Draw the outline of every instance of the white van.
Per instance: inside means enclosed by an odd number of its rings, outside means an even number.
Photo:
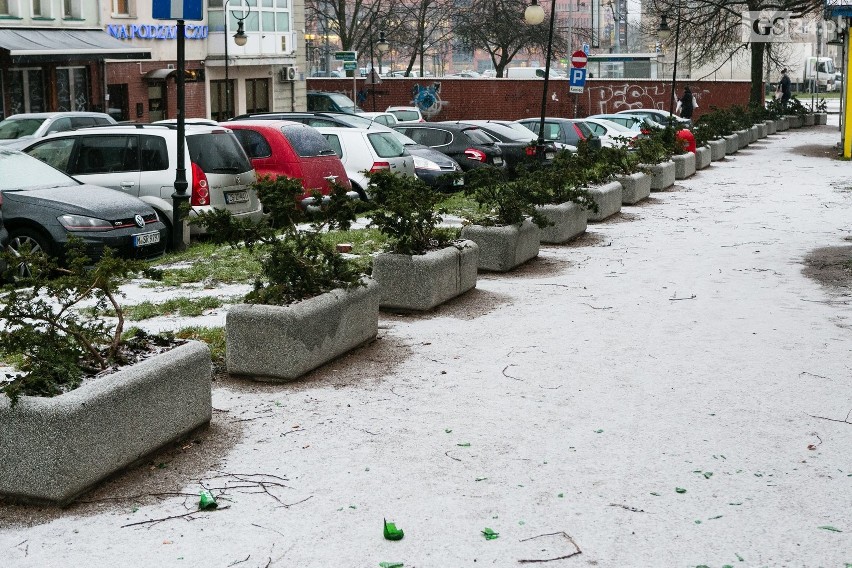
[[[504,77],[512,79],[525,79],[538,78],[543,79],[545,75],[545,68],[541,67],[507,67],[504,71]],[[549,77],[552,79],[562,77],[558,72],[551,68]]]

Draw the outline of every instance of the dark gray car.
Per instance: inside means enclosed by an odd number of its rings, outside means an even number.
[[[82,240],[88,256],[95,261],[102,255],[105,247],[109,247],[120,256],[131,258],[148,258],[162,255],[166,245],[166,228],[152,208],[137,198],[103,187],[83,184],[37,159],[17,151],[0,147],[0,190],[3,220],[9,235],[7,250],[14,254],[26,247],[33,251],[41,251],[62,261],[65,246],[72,235]],[[19,269],[21,275],[27,275],[28,267],[22,264]]]

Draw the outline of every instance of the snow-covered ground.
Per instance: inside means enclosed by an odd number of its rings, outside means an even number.
[[[842,422],[852,407],[850,380],[850,307],[846,299],[802,275],[803,258],[816,247],[848,245],[852,201],[850,164],[817,155],[839,139],[836,128],[820,127],[773,135],[609,220],[595,225],[576,244],[543,248],[539,258],[511,274],[482,274],[476,290],[426,316],[382,316],[379,340],[294,383],[274,385],[220,377],[214,384],[214,419],[208,430],[108,482],[65,511],[0,505],[0,566],[172,567],[376,567],[381,562],[402,562],[406,568],[516,566],[519,560],[572,556],[545,566],[659,567],[699,565],[845,567],[852,559],[852,424]],[[203,485],[220,495],[220,510],[133,526],[194,510],[198,493]],[[382,518],[395,521],[406,537],[395,543],[382,537]],[[488,541],[481,532],[487,527],[500,534]]]

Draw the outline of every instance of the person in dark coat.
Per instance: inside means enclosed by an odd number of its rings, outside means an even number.
[[[782,76],[780,81],[781,99],[782,103],[786,105],[786,103],[790,100],[792,93],[791,85],[791,81],[788,75],[787,68],[781,70]]]
[[[694,98],[689,86],[685,86],[682,97],[678,100],[678,106],[680,110],[680,115],[684,118],[691,119],[694,111]]]

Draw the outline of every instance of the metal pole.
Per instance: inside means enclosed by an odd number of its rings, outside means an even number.
[[[229,1],[226,0],[224,4],[224,14],[225,18],[224,33],[224,40],[225,72],[225,95],[226,95],[224,120],[229,120],[231,117],[230,103],[231,99],[229,75],[229,51],[228,30],[229,16],[228,7]]]
[[[376,92],[374,81],[374,75],[375,71],[374,62],[374,37],[371,29],[370,38],[370,70],[369,74],[371,90],[372,100],[372,111],[376,112]]]
[[[678,3],[677,10],[677,20],[675,38],[675,44],[673,68],[672,83],[672,89],[670,101],[670,109],[669,125],[671,126],[673,122],[673,115],[675,106],[676,90],[676,78],[678,59],[678,54],[679,40],[681,25],[680,3]]]
[[[543,84],[541,108],[540,126],[537,141],[540,151],[545,142],[544,133],[549,77],[552,44],[555,16],[556,0],[552,0],[549,27],[548,40],[546,52],[545,73]]]
[[[172,215],[172,246],[174,250],[182,250],[186,247],[183,240],[184,226],[182,211],[189,198],[187,193],[188,185],[186,174],[185,151],[185,22],[182,18],[177,23],[177,75],[176,79],[177,93],[177,154],[176,175],[174,183],[175,191],[172,195],[173,206]]]

